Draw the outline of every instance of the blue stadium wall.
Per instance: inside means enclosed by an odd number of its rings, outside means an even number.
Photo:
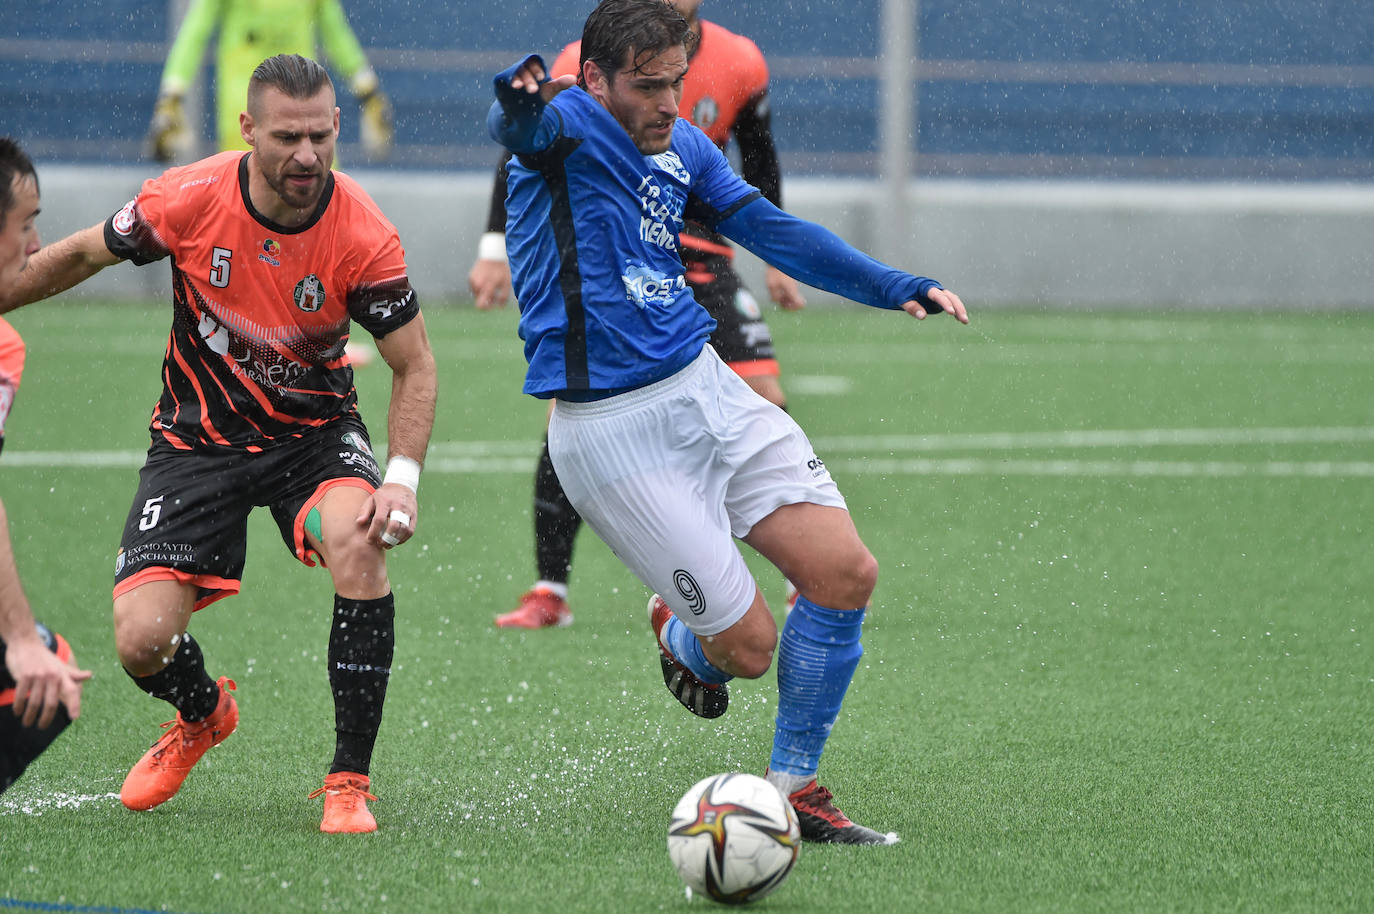
[[[1159,179],[1374,180],[1374,4],[1363,0],[1215,0],[1211,3],[1074,0],[920,0],[919,174],[949,177],[1058,177]],[[110,0],[90,5],[61,0],[30,0],[7,9],[5,32],[0,32],[0,126],[48,161],[137,163],[171,27],[163,0]],[[493,2],[345,0],[346,9],[397,107],[398,147],[391,168],[486,168],[496,157],[482,130],[491,73],[526,49],[552,54],[579,31],[589,3],[561,2],[513,9]],[[704,0],[703,15],[757,40],[773,66],[775,128],[786,169],[795,174],[868,176],[876,169],[878,0],[756,0],[747,3]],[[345,101],[345,158],[356,138],[352,107]]]

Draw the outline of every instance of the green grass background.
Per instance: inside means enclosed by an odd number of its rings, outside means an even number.
[[[854,819],[903,836],[893,848],[805,847],[795,872],[759,911],[1366,911],[1374,909],[1371,595],[1374,591],[1374,314],[982,312],[969,328],[853,307],[771,315],[795,415],[818,443],[883,571],[865,632],[865,654],[822,765],[823,779]],[[533,579],[529,490],[545,409],[518,391],[523,365],[512,314],[433,306],[426,317],[442,374],[439,418],[414,541],[391,555],[399,627],[393,680],[373,770],[379,833],[357,837],[320,836],[318,787],[332,753],[332,719],[324,665],[332,593],[327,574],[294,563],[265,515],[254,519],[243,592],[193,619],[212,674],[236,679],[243,722],[163,808],[133,815],[114,798],[123,776],[171,714],[127,682],[112,653],[109,600],[113,557],[137,476],[133,466],[26,466],[23,452],[142,451],[156,394],[169,310],[77,300],[38,305],[11,315],[29,345],[28,371],[8,429],[0,482],[25,586],[39,616],[66,634],[91,670],[82,719],[0,801],[0,908],[13,901],[183,911],[692,911],[664,851],[668,813],[685,787],[711,772],[764,769],[771,741],[775,681],[736,684],[730,713],[715,723],[693,719],[664,691],[644,617],[647,592],[588,531],[580,537],[572,582],[575,625],[551,632],[497,631],[491,623]],[[1125,446],[991,446],[977,434],[1193,428],[1357,429],[1336,441]],[[389,375],[380,363],[358,373],[365,415],[381,438]],[[1064,476],[1024,469],[1030,461],[1106,461]],[[766,594],[781,604],[779,575],[750,556]],[[924,448],[876,436],[971,436]],[[1276,461],[1308,466],[1308,475],[1273,475]],[[1166,468],[1139,475],[1120,469],[1144,459]]]

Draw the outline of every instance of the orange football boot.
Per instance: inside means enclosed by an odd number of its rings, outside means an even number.
[[[367,805],[367,800],[376,801],[377,797],[368,792],[370,781],[369,776],[351,772],[336,772],[326,776],[324,786],[311,793],[309,799],[325,796],[324,811],[320,831],[326,833],[369,833],[377,830],[377,824]]]
[[[551,627],[562,627],[570,625],[574,619],[566,600],[550,591],[542,589],[533,589],[523,594],[518,605],[513,611],[496,617],[495,622],[496,627],[536,629]]]
[[[178,791],[192,768],[210,748],[222,742],[236,729],[239,717],[236,701],[229,693],[236,690],[235,681],[222,676],[217,683],[221,693],[215,711],[203,721],[187,722],[178,713],[176,719],[161,725],[166,731],[131,769],[122,785],[120,796],[122,803],[131,810],[149,810],[171,799]]]

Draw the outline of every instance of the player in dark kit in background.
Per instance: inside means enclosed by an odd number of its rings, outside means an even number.
[[[782,206],[780,168],[771,128],[766,59],[753,41],[699,17],[700,0],[670,0],[687,21],[695,37],[679,111],[723,150],[733,135],[740,151],[742,176],[777,206]],[[680,235],[687,282],[717,324],[709,340],[723,360],[754,389],[772,403],[787,409],[773,342],[759,306],[733,268],[734,251],[726,238],[698,223],[688,222]],[[567,600],[574,541],[582,520],[567,498],[550,463],[545,439],[535,476],[533,507],[536,563],[540,577],[514,610],[495,619],[499,627],[537,628],[569,624],[573,617]],[[510,274],[504,247],[507,154],[503,159],[494,185],[487,226],[469,281],[479,309],[503,305],[509,292]],[[805,303],[795,279],[769,266],[765,278],[771,299],[787,310],[801,309]],[[550,70],[554,76],[578,73],[580,41],[565,46]]]
[[[6,790],[79,714],[82,686],[91,673],[76,668],[68,642],[35,620],[17,572],[4,505],[0,502],[0,659],[0,791]],[[35,221],[40,209],[37,174],[30,159],[11,138],[0,138],[0,295],[17,281],[40,244]],[[25,344],[8,322],[0,318],[0,448],[4,448],[4,428],[20,384],[25,360]]]
[[[41,250],[1,311],[52,295],[123,259],[142,264],[171,256],[174,319],[163,367],[163,392],[151,422],[152,442],[116,560],[115,641],[122,665],[140,688],[177,708],[176,723],[128,773],[120,797],[129,809],[151,809],[175,795],[198,758],[233,732],[238,719],[233,680],[208,676],[200,647],[186,631],[193,611],[240,590],[248,515],[255,506],[269,506],[287,545],[303,564],[326,563],[336,590],[327,671],[335,704],[336,754],[320,793],[326,794],[322,832],[375,831],[376,822],[367,807],[370,761],[381,718],[393,649],[394,605],[384,551],[410,538],[416,515],[416,488],[433,421],[437,373],[397,232],[354,181],[330,170],[339,121],[333,87],[321,65],[295,54],[265,60],[254,73],[240,124],[251,153],[226,152],[148,180],[136,198],[107,221]],[[388,419],[390,461],[384,478],[373,456],[344,352],[351,318],[371,334],[394,375]]]
[[[818,225],[787,215],[737,176],[716,144],[678,114],[691,34],[683,17],[663,0],[604,0],[586,20],[578,77],[548,78],[542,59],[532,56],[497,75],[488,132],[511,152],[507,233],[528,366],[524,392],[554,401],[548,434],[550,458],[572,504],[631,571],[656,593],[648,606],[665,685],[678,701],[698,716],[716,718],[728,709],[728,680],[764,676],[777,649],[778,710],[767,776],[798,812],[804,839],[828,843],[887,844],[898,839],[850,821],[816,779],[820,758],[858,663],[863,619],[877,579],[877,562],[861,540],[837,486],[798,425],[727,369],[706,341],[714,323],[688,287],[677,241],[685,218],[701,221],[804,282],[876,307],[904,311],[919,319],[943,310],[968,323],[961,299],[935,281],[881,265]],[[797,585],[800,594],[781,634],[734,538],[747,542]]]

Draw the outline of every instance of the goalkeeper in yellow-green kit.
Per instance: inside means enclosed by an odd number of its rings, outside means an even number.
[[[334,68],[345,79],[362,108],[361,138],[365,154],[373,160],[388,156],[394,136],[391,105],[346,18],[340,0],[191,0],[167,58],[149,134],[151,155],[161,162],[182,161],[193,157],[195,140],[186,122],[183,99],[195,79],[212,32],[218,27],[219,39],[216,61],[216,117],[220,150],[249,149],[240,135],[239,119],[251,74],[264,59],[283,53],[296,53],[313,58],[318,44]]]

